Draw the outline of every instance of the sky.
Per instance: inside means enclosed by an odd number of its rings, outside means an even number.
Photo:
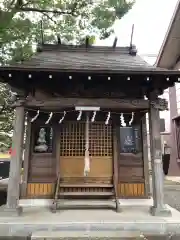
[[[171,19],[178,0],[136,0],[136,2],[132,9],[120,20],[116,22],[114,27],[115,31],[115,34],[118,38],[118,46],[125,46],[129,45],[130,41],[132,26],[134,23],[134,29],[133,44],[135,44],[138,50],[138,54],[142,55],[148,63],[154,64],[156,58],[154,57],[148,58],[144,55],[151,54],[158,54],[168,28]],[[96,44],[99,45],[112,45],[113,43],[114,37],[110,37],[110,38],[103,41],[97,41]]]
[[[133,23],[134,25],[133,45],[134,43],[138,50],[138,54],[142,56],[149,64],[154,64],[156,60],[156,57],[145,57],[145,55],[153,54],[154,55],[158,55],[159,52],[167,31],[172,17],[178,0],[136,0],[136,2],[132,9],[120,20],[115,23],[114,27],[115,31],[115,35],[118,37],[118,41],[117,45],[122,46],[129,46],[130,42],[132,27]],[[166,132],[170,132],[170,115],[169,111],[164,111],[160,113],[160,117],[165,119]],[[101,41],[96,41],[96,45],[108,45],[112,46],[114,40],[114,36],[109,37],[111,38]],[[169,99],[168,93],[166,91],[162,97]]]

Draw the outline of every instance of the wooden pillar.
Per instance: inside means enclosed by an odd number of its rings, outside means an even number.
[[[151,214],[155,216],[170,216],[171,214],[170,210],[167,209],[164,203],[164,177],[162,163],[162,154],[161,145],[160,126],[160,122],[159,109],[153,104],[151,104],[155,99],[151,97],[150,102],[151,100],[150,106],[149,117],[150,137],[151,156],[152,166],[152,175],[153,195],[153,205],[150,209]]]
[[[27,119],[26,133],[25,148],[24,159],[24,163],[23,170],[24,168],[23,175],[23,180],[21,188],[21,197],[24,198],[27,196],[27,190],[28,174],[29,163],[30,153],[30,148],[31,144],[30,146],[31,132],[31,123],[29,117]]]
[[[25,112],[24,107],[21,102],[16,108],[15,112],[14,129],[12,143],[12,152],[10,165],[10,169],[8,185],[7,196],[7,201],[6,206],[2,207],[3,211],[0,212],[0,216],[5,215],[11,216],[15,215],[16,216],[22,213],[22,209],[19,205],[20,186],[21,174],[22,153],[23,148],[24,132]]]
[[[143,147],[143,154],[144,170],[145,186],[145,195],[149,197],[150,195],[150,190],[149,171],[149,167],[148,150],[147,133],[147,132],[146,115],[147,114],[145,114],[142,119],[142,123],[141,121],[142,127],[141,126],[142,131],[142,135]]]
[[[122,211],[119,200],[118,184],[119,180],[118,177],[119,173],[118,158],[118,141],[117,132],[119,131],[117,131],[119,127],[116,127],[118,126],[114,124],[113,127],[113,182],[115,194],[116,210],[117,212],[121,212]]]

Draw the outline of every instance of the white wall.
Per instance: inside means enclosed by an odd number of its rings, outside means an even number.
[[[166,132],[170,132],[171,131],[170,126],[170,111],[164,111],[160,113],[160,117],[165,119],[165,124]],[[177,83],[175,85],[176,89],[177,105],[177,109],[179,115],[180,113],[180,83]],[[169,91],[167,88],[164,92],[164,93],[161,97],[166,99],[168,102],[169,104]]]
[[[167,111],[161,111],[160,113],[160,117],[165,119],[165,132],[170,132],[170,112],[169,110]],[[163,92],[165,93],[161,96],[159,97],[166,99],[168,102],[168,108],[170,107],[169,104],[169,89],[167,89]]]
[[[175,86],[176,86],[176,90],[177,104],[177,110],[179,115],[180,113],[180,83],[176,83]]]

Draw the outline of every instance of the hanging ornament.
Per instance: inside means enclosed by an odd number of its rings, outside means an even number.
[[[126,127],[126,124],[124,118],[124,114],[122,112],[120,116],[121,124],[123,127]]]
[[[106,119],[105,124],[106,125],[108,125],[111,114],[109,111]]]
[[[96,114],[96,110],[95,112],[94,110],[93,115],[91,119],[91,122],[94,122],[95,120]]]
[[[77,121],[80,121],[82,116],[82,111],[79,111],[78,118],[77,116]]]
[[[134,119],[134,112],[132,112],[132,114],[131,118],[129,122],[129,125],[130,127]]]
[[[49,117],[47,121],[46,120],[45,124],[49,124],[50,121],[53,115],[52,111],[49,115]]]
[[[62,117],[59,121],[59,123],[62,123],[63,119],[64,120],[66,113],[66,112],[65,110]]]
[[[38,118],[39,114],[39,110],[38,110],[36,115],[31,119],[31,124],[33,122]]]

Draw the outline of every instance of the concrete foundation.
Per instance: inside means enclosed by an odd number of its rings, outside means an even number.
[[[2,205],[0,208],[0,217],[17,217],[21,215],[23,210],[24,209],[20,206],[19,206],[15,208],[9,208],[5,205]]]
[[[80,238],[84,233],[88,233],[90,238],[91,234],[99,234],[105,237],[110,233],[113,238],[115,233],[120,234],[120,232],[130,232],[131,234],[140,233],[140,235],[150,236],[159,235],[180,234],[180,212],[168,206],[166,206],[172,213],[172,217],[159,217],[150,215],[149,209],[153,200],[144,200],[120,200],[121,204],[122,212],[118,213],[110,209],[99,209],[89,210],[85,209],[67,210],[61,210],[54,214],[50,212],[49,207],[45,206],[29,206],[25,205],[25,199],[23,206],[23,212],[21,216],[17,217],[0,217],[0,236],[34,236],[45,234],[47,231],[47,235],[54,232],[71,232],[70,235],[78,233]],[[75,204],[76,203],[64,201],[64,206]],[[111,201],[109,205],[115,205]],[[96,205],[101,204],[96,201]],[[97,238],[101,240],[105,238]],[[58,239],[65,239],[66,238],[60,238]]]

